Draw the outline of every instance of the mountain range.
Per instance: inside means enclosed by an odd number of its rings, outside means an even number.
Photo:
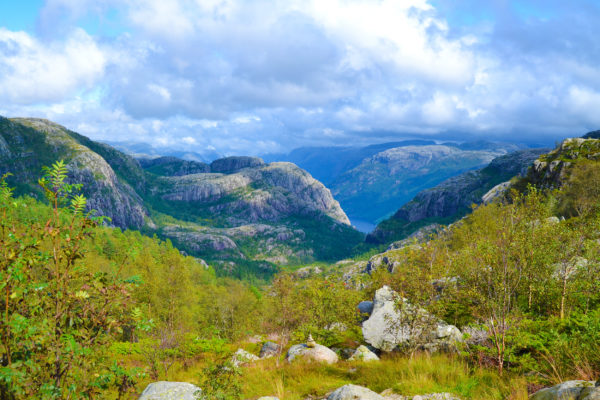
[[[213,161],[210,165],[171,158],[140,161],[106,144],[96,142],[52,122],[40,119],[0,118],[0,175],[10,171],[9,183],[16,188],[17,194],[25,194],[40,198],[41,193],[37,183],[43,167],[62,159],[67,163],[70,182],[82,183],[89,207],[110,218],[112,225],[125,229],[135,229],[173,241],[181,250],[211,262],[230,272],[240,274],[271,274],[282,264],[341,259],[364,240],[364,236],[350,226],[348,218],[328,189],[308,173],[293,164],[284,162],[268,163],[253,157],[231,157]]]

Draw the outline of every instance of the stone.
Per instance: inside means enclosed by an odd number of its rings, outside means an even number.
[[[279,400],[279,398],[271,396],[264,396],[266,397],[261,397],[256,400]]]
[[[374,392],[367,388],[355,385],[349,384],[339,388],[332,393],[327,397],[327,400],[384,400],[384,397],[375,392]]]
[[[381,393],[385,400],[459,400],[461,399],[449,393],[437,393],[420,395],[410,396],[404,396],[399,394],[395,394],[392,389],[387,389]]]
[[[374,305],[373,301],[363,301],[358,304],[358,309],[361,314],[366,314],[370,315],[372,313]]]
[[[351,361],[379,361],[379,357],[365,346],[363,345],[362,345],[357,348],[355,352],[349,359]]]
[[[332,350],[324,346],[317,344],[313,348],[309,348],[306,344],[298,344],[291,347],[288,351],[287,358],[288,362],[292,362],[297,358],[302,358],[311,361],[320,362],[329,364],[333,364],[338,361],[338,357],[336,353]]]
[[[200,388],[190,383],[184,382],[178,382],[160,381],[149,384],[138,399],[139,400],[194,400],[198,399],[201,392]]]
[[[423,348],[430,351],[447,350],[452,350],[456,342],[462,341],[462,333],[454,326],[436,319],[424,310],[410,305],[405,299],[401,299],[397,294],[386,285],[375,292],[373,310],[369,318],[362,325],[363,336],[366,342],[376,348],[388,352],[393,351],[398,345],[414,341],[421,342]],[[418,318],[422,322],[419,327],[401,323],[402,320],[410,319],[414,320]],[[398,310],[396,303],[404,302],[405,310]]]
[[[249,363],[259,360],[259,357],[240,348],[233,355],[231,360],[233,365],[237,367]]]
[[[530,400],[595,400],[600,399],[600,388],[593,386],[596,384],[592,381],[575,380],[564,382],[549,388],[542,389],[535,393],[530,398]]]
[[[261,359],[276,356],[279,352],[279,345],[276,343],[269,341],[264,343],[260,351],[259,356]]]
[[[309,334],[306,345],[310,348],[314,348],[316,347],[316,343],[313,338],[311,334]]]

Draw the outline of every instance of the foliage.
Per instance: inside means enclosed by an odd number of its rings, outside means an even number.
[[[90,239],[98,222],[84,212],[86,201],[84,197],[75,193],[79,186],[66,184],[66,169],[62,161],[46,169],[46,175],[39,181],[51,206],[43,221],[31,220],[26,225],[19,220],[20,212],[27,204],[13,197],[3,180],[0,184],[0,209],[2,213],[0,224],[0,259],[1,289],[4,294],[2,301],[2,318],[0,324],[3,346],[1,355],[2,365],[0,369],[0,397],[9,399],[14,397],[45,398],[89,398],[111,385],[121,386],[121,392],[131,385],[131,376],[109,360],[105,352],[106,344],[119,333],[127,321],[123,312],[129,308],[132,285],[114,274],[90,271],[83,259],[83,248]]]

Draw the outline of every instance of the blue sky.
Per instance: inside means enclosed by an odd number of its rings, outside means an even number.
[[[285,152],[302,145],[365,144],[409,137],[491,139],[552,143],[556,140],[600,127],[600,1],[510,0],[139,0],[0,0],[0,115],[46,117],[98,140],[141,142],[155,146],[215,154],[257,154]]]

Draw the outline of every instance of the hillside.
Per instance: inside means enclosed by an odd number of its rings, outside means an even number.
[[[232,157],[213,161],[210,165],[170,157],[140,162],[108,145],[95,142],[50,121],[35,119],[2,119],[0,123],[0,173],[12,172],[9,183],[16,187],[18,194],[31,194],[39,198],[40,192],[37,183],[42,167],[61,159],[66,160],[71,182],[84,184],[84,193],[89,199],[89,208],[97,210],[98,214],[110,217],[113,226],[137,229],[172,240],[188,253],[218,263],[228,270],[255,270],[268,274],[277,269],[277,265],[341,258],[362,240],[362,235],[350,227],[348,218],[328,189],[305,171],[290,163],[265,164],[262,160],[249,157]]]
[[[481,141],[477,142],[437,144],[433,141],[421,140],[408,140],[400,142],[385,143],[364,147],[318,147],[297,149],[286,155],[272,155],[267,157],[273,160],[288,160],[296,163],[320,179],[328,186],[351,220],[358,225],[362,223],[373,224],[390,215],[418,193],[462,172],[484,166],[496,157],[518,149],[516,145]]]
[[[525,176],[528,169],[539,156],[546,153],[549,149],[526,149],[495,158],[487,167],[474,171],[469,171],[446,180],[435,187],[421,191],[415,198],[403,206],[390,218],[381,222],[373,232],[369,234],[367,240],[376,243],[385,243],[404,238],[419,228],[433,223],[450,223],[457,220],[469,212],[472,204],[479,204],[484,201],[483,197],[496,186],[500,185],[518,175]]]

